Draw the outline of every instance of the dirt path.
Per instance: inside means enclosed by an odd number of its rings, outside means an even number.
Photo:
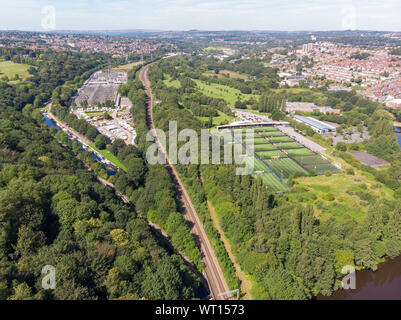
[[[231,250],[231,245],[229,241],[226,237],[222,229],[216,212],[213,206],[210,201],[207,201],[208,208],[211,215],[211,218],[214,226],[219,233],[222,241],[229,256],[229,257],[233,264],[236,272],[237,277],[241,280],[241,292],[245,294],[242,298],[244,300],[252,300],[251,292],[252,284],[248,277],[242,270],[240,266],[236,261],[235,257]]]

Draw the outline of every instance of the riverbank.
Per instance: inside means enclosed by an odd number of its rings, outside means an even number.
[[[379,264],[378,271],[364,270],[356,272],[356,290],[336,290],[330,297],[319,295],[314,298],[317,300],[401,300],[401,256],[398,257]]]

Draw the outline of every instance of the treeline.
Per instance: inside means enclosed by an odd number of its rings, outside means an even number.
[[[0,299],[20,300],[25,299],[142,299],[192,299],[199,284],[180,257],[155,236],[144,221],[96,179],[73,155],[54,140],[46,128],[38,126],[34,121],[12,108],[3,105],[0,114],[0,227],[2,235],[0,246],[0,259],[2,267],[0,271]],[[44,290],[41,285],[41,271],[46,264],[56,267],[56,290]]]
[[[211,200],[222,221],[224,231],[233,246],[242,269],[253,276],[264,292],[259,294],[259,298],[281,299],[307,299],[317,294],[329,295],[332,291],[340,286],[339,279],[343,265],[352,265],[358,268],[369,268],[375,270],[379,260],[385,256],[396,257],[401,253],[401,232],[398,228],[401,223],[401,207],[394,208],[394,203],[380,203],[370,198],[369,205],[370,209],[363,223],[357,223],[354,219],[341,222],[333,218],[322,220],[315,216],[313,206],[303,204],[304,200],[300,198],[298,203],[289,203],[284,195],[280,196],[269,194],[263,183],[248,176],[235,176],[234,169],[215,166],[202,166],[201,172],[207,197]]]
[[[175,167],[179,173],[182,180],[189,193],[191,200],[204,227],[207,235],[221,267],[226,280],[230,289],[239,289],[240,285],[233,265],[218,232],[215,228],[211,219],[206,197],[201,180],[199,166],[194,164],[187,165],[177,164]],[[155,77],[157,73],[151,73],[152,87],[158,98],[163,97],[162,104],[153,107],[153,118],[157,129],[162,129],[168,137],[169,127],[169,121],[177,121],[178,132],[184,129],[189,128],[199,133],[203,127],[202,123],[194,117],[192,113],[185,109],[181,109],[177,101],[170,96],[171,91],[165,90],[161,87],[152,84],[156,82]],[[182,147],[185,142],[178,142],[178,150]],[[155,65],[152,69],[157,68]]]
[[[20,111],[20,106],[1,96],[0,101],[0,230],[2,236],[0,243],[0,299],[20,300],[39,299],[75,300],[88,299],[193,299],[199,286],[199,281],[169,245],[155,234],[133,209],[124,204],[115,194],[98,182],[95,175],[84,167],[83,163],[76,159],[80,146],[69,141],[71,150],[63,147],[52,136],[55,130],[48,130],[37,112],[31,112],[33,107],[27,106]],[[46,264],[56,268],[56,290],[45,290],[42,286],[42,269]],[[137,150],[117,143],[112,150],[128,163]]]
[[[8,105],[15,105],[19,111],[27,104],[31,104],[36,108],[40,107],[49,100],[55,88],[64,85],[70,89],[71,83],[77,83],[82,80],[86,79],[87,73],[97,67],[106,60],[105,55],[100,54],[96,55],[92,55],[81,53],[51,52],[53,51],[39,52],[35,52],[24,50],[26,57],[19,52],[16,56],[16,49],[3,49],[0,53],[0,57],[7,58],[7,54],[11,56],[11,61],[27,63],[35,67],[29,69],[31,76],[26,80],[10,86],[6,81],[0,80],[1,91],[0,89],[1,99],[8,102]],[[61,101],[65,102],[64,96],[61,95]],[[67,99],[67,92],[65,96]]]
[[[258,102],[258,110],[261,112],[266,112],[271,114],[271,118],[274,120],[281,120],[285,118],[286,110],[286,101],[285,97],[279,94],[273,93],[266,93],[261,96]]]
[[[213,117],[218,115],[218,110],[228,115],[232,113],[230,108],[225,100],[216,98],[209,97],[199,92],[196,88],[196,84],[190,77],[178,74],[174,71],[171,71],[171,65],[167,62],[163,61],[152,67],[149,72],[149,76],[152,81],[152,87],[158,98],[166,102],[170,102],[178,104],[182,108],[188,108],[194,115],[202,117]],[[169,75],[173,81],[177,78],[180,83],[180,88],[168,87],[163,82],[165,75]]]
[[[176,200],[176,193],[167,171],[163,166],[155,165],[145,164],[146,151],[151,142],[146,142],[146,136],[148,132],[146,120],[146,94],[140,81],[136,79],[131,79],[125,87],[125,84],[121,92],[128,96],[132,102],[131,113],[134,121],[137,134],[137,147],[130,146],[126,146],[116,140],[110,148],[110,151],[118,157],[127,167],[127,172],[119,171],[115,179],[115,184],[117,189],[124,194],[128,196],[132,203],[134,203],[137,210],[152,222],[160,226],[163,230],[167,232],[173,244],[174,248],[181,251],[195,264],[199,271],[203,272],[203,265],[201,261],[201,255],[189,231],[184,218],[180,213],[180,208]],[[126,155],[128,149],[136,149],[136,155],[130,154]],[[121,147],[116,147],[116,143],[120,143]]]

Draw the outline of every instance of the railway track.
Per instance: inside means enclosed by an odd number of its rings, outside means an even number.
[[[217,259],[212,248],[209,240],[205,232],[202,224],[199,218],[188,194],[179,176],[174,167],[169,160],[168,155],[159,141],[155,129],[152,112],[153,102],[153,95],[150,86],[150,82],[147,76],[148,69],[150,65],[145,65],[140,71],[139,76],[142,83],[145,88],[148,99],[147,100],[147,124],[152,133],[160,153],[166,160],[166,167],[175,186],[176,191],[181,204],[183,214],[186,220],[192,234],[201,252],[204,265],[204,275],[208,283],[211,299],[220,300],[232,299],[232,294],[220,295],[229,291],[228,287]]]

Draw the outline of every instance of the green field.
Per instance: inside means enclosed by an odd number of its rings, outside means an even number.
[[[213,71],[211,71],[203,73],[204,76],[210,77],[225,78],[228,76],[229,78],[236,79],[243,79],[245,80],[249,78],[249,76],[232,71],[228,70],[222,70],[217,74]]]
[[[28,70],[31,66],[24,64],[15,63],[11,61],[0,61],[0,78],[4,76],[4,75],[8,77],[10,81],[14,79],[17,74],[21,80],[24,80],[31,76],[28,72]]]
[[[298,156],[294,158],[296,161],[303,165],[307,165],[319,163],[328,162],[321,157],[317,155],[315,156]]]
[[[321,175],[325,174],[326,171],[328,171],[332,173],[338,173],[340,170],[333,165],[329,163],[328,164],[310,165],[305,165],[303,166],[309,170],[309,171],[314,170],[317,175]]]
[[[279,147],[285,150],[287,149],[298,148],[302,148],[304,147],[300,144],[296,142],[286,142],[282,143],[276,143]]]
[[[124,164],[123,164],[109,151],[105,149],[106,150],[101,150],[97,148],[96,149],[95,143],[91,143],[90,146],[108,160],[116,166],[124,170],[125,171],[127,171],[127,169]]]
[[[258,96],[250,94],[242,94],[240,90],[227,86],[214,83],[207,83],[203,81],[197,79],[193,79],[196,83],[200,92],[207,96],[214,98],[218,98],[223,99],[233,108],[235,103],[239,98],[243,101],[253,98],[257,99]]]
[[[269,141],[274,142],[292,142],[293,140],[293,139],[287,136],[282,136],[277,137],[268,137]]]
[[[296,149],[286,150],[286,152],[291,156],[304,155],[308,155],[315,154],[312,151],[306,148],[299,148],[301,149]]]
[[[253,168],[252,172],[259,171],[267,171],[267,169],[264,164],[262,164],[259,160],[254,157],[249,156],[251,157],[245,157],[244,161],[248,167],[249,167]]]
[[[269,142],[267,140],[263,138],[259,138],[255,137],[254,139],[246,139],[244,136],[243,139],[243,143],[247,143],[248,144],[253,142],[255,145],[260,144],[265,144]]]
[[[256,129],[255,127],[255,132],[264,132],[275,131],[279,131],[276,128],[272,127],[257,127]]]
[[[283,133],[279,131],[271,131],[267,132],[257,132],[258,135],[264,137],[281,137],[281,136],[285,137],[287,136]]]
[[[213,125],[216,126],[217,126],[228,123],[235,118],[232,116],[230,116],[218,110],[217,111],[219,115],[220,116],[213,117]],[[209,121],[209,117],[201,117],[197,116],[197,120],[198,119],[203,122]]]
[[[276,151],[257,152],[257,154],[260,158],[265,159],[269,159],[273,157],[282,157],[284,158],[288,156],[284,154],[284,153],[278,150],[274,150]]]
[[[291,174],[300,173],[307,175],[307,171],[305,170],[291,159],[289,158],[280,158],[282,159],[264,160],[264,161],[278,176],[287,179]]]
[[[301,196],[304,203],[321,203],[321,207],[317,209],[316,213],[319,219],[329,219],[334,218],[339,221],[347,220],[351,217],[355,219],[359,222],[363,221],[369,208],[364,201],[358,194],[360,192],[371,194],[372,199],[380,199],[393,200],[393,191],[384,185],[375,181],[373,177],[355,172],[355,175],[348,175],[345,173],[340,173],[330,176],[304,177],[296,179],[298,187],[296,191],[288,193],[289,202],[296,202]],[[334,198],[334,200],[327,197],[330,193]],[[313,199],[310,195],[314,195]]]
[[[139,65],[144,63],[143,61],[139,61],[137,62],[130,63],[128,64],[122,65],[112,68],[112,71],[117,72],[127,72],[134,68],[135,67]]]
[[[181,87],[181,84],[179,80],[178,79],[172,80],[170,75],[166,74],[164,74],[165,79],[163,81],[167,87],[172,87],[177,88],[177,89]]]
[[[267,144],[256,145],[254,146],[254,150],[257,151],[266,151],[278,149],[276,147],[271,144],[265,143]]]
[[[288,186],[287,186],[277,178],[274,174],[270,173],[265,173],[261,174],[257,174],[252,177],[256,178],[260,177],[263,182],[271,191],[278,192],[284,192],[288,190]]]

